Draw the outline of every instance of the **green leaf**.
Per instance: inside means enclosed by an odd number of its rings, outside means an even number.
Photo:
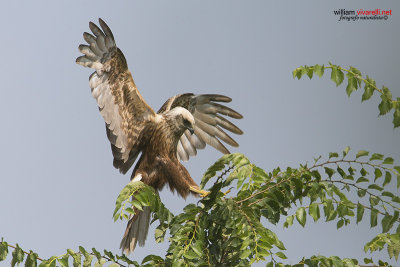
[[[94,255],[95,255],[98,260],[100,260],[102,257],[100,253],[101,252],[99,252],[94,248],[92,248],[92,251]]]
[[[358,87],[357,80],[352,75],[348,73],[346,76],[348,77],[348,83],[346,88],[346,92],[349,98],[352,93],[352,92],[356,91]]]
[[[382,176],[382,173],[380,169],[379,168],[375,168],[374,172],[375,176],[374,182],[375,181]]]
[[[67,249],[68,254],[72,256],[73,260],[73,266],[76,267],[80,266],[81,265],[81,261],[82,255],[73,251],[72,249]]]
[[[382,99],[379,105],[378,104],[379,113],[380,117],[382,115],[384,115],[390,111],[392,107],[392,105],[391,101],[387,99],[387,98],[383,96],[385,95],[381,95],[381,99]]]
[[[104,251],[104,255],[105,255],[109,258],[115,261],[115,257],[113,253],[111,251],[105,250]]]
[[[392,198],[394,195],[393,193],[387,191],[383,191],[381,195],[384,196]]]
[[[372,258],[368,259],[369,258],[364,258],[364,263],[367,264],[373,263],[373,262]]]
[[[391,225],[392,216],[391,216],[387,214],[382,218],[381,225],[382,223],[382,232],[384,233],[388,232],[393,225]]]
[[[383,187],[390,183],[391,181],[391,177],[392,179],[391,173],[388,171],[386,171],[385,174],[385,179],[383,183]]]
[[[364,177],[361,177],[357,179],[356,183],[369,182],[369,180],[368,179]]]
[[[282,259],[287,259],[287,257],[283,252],[279,251],[280,252],[275,253],[275,255]]]
[[[303,76],[303,75],[307,74],[308,69],[308,65],[307,67],[306,65],[302,67],[301,75]]]
[[[392,198],[392,201],[398,203],[400,203],[400,197],[398,197],[394,195]]]
[[[128,266],[134,265],[132,266],[138,267],[140,266],[138,262],[136,261],[131,260],[124,254],[120,255],[122,256],[118,256],[117,254],[117,258],[128,264]]]
[[[378,153],[374,153],[370,158],[370,161],[377,160],[383,160],[384,156],[384,155]]]
[[[394,166],[394,169],[397,171],[393,173],[397,174],[396,175],[397,177],[397,189],[400,188],[400,166]]]
[[[394,159],[390,157],[387,157],[387,159],[386,157],[382,163],[383,164],[393,165],[394,163]]]
[[[306,212],[304,207],[299,208],[296,212],[296,217],[297,221],[301,224],[300,225],[304,227],[306,222]]]
[[[0,243],[0,261],[2,261],[6,259],[8,252],[8,246],[7,242],[4,241]]]
[[[245,259],[245,258],[249,257],[250,253],[251,255],[251,250],[247,249],[248,250],[243,250],[240,256],[241,259]]]
[[[399,104],[395,110],[393,118],[393,124],[395,128],[399,127],[400,125],[400,106]]]
[[[366,156],[370,153],[367,151],[361,150],[357,153],[356,158],[357,158],[365,156]]]
[[[373,86],[368,83],[365,83],[364,92],[362,96],[362,102],[366,100],[370,99],[373,94],[374,90],[375,90]],[[368,80],[368,75],[367,77],[367,82]]]
[[[337,169],[337,171],[341,176],[343,178],[347,177],[346,176],[346,174],[343,170],[343,169],[338,166]]]
[[[37,254],[32,252],[31,250],[25,262],[25,267],[35,267],[39,266],[37,264]]]
[[[374,196],[370,196],[369,200],[371,205],[371,206],[375,206],[378,205],[380,200],[378,200],[380,199]]]
[[[344,78],[344,73],[341,71],[339,66],[332,65],[331,80],[335,82],[336,86],[338,86],[343,82]]]
[[[366,190],[364,189],[358,189],[357,194],[360,198],[364,197],[366,193]]]
[[[395,210],[397,211],[394,211],[394,215],[393,215],[391,220],[389,224],[390,229],[394,224],[395,223],[397,223],[399,218],[399,213],[400,215],[399,211]]]
[[[60,257],[57,261],[61,264],[62,267],[67,267],[69,266],[68,262],[69,256],[69,254],[65,254],[61,259]],[[102,266],[101,264],[100,266]]]
[[[312,79],[313,75],[313,68],[312,67],[308,67],[306,68],[307,74],[307,76],[310,78],[308,79]]]
[[[309,212],[310,216],[315,220],[313,221],[317,221],[320,217],[320,212],[319,205],[316,203],[312,203],[309,208]]]
[[[164,263],[164,261],[160,256],[154,255],[149,255],[145,257],[144,257],[142,261],[142,266],[145,263],[150,263],[155,262],[160,263]]]
[[[362,176],[367,176],[365,175],[370,174],[363,168],[361,168],[360,172]]]
[[[338,156],[339,158],[338,153],[334,152],[330,152],[329,155],[329,159],[332,158],[338,158]]]
[[[287,216],[286,220],[284,224],[284,227],[287,228],[293,224],[294,217],[292,214],[291,216]]]
[[[85,258],[83,263],[83,267],[90,267],[93,259],[94,257],[94,256],[89,254],[82,246],[79,246],[79,250],[84,257]]]
[[[384,190],[383,189],[383,188],[375,184],[372,184],[368,186],[368,189],[372,189],[380,191]]]
[[[198,258],[198,255],[192,250],[188,250],[187,252],[183,254],[184,257],[191,260],[192,259]],[[252,251],[248,250],[250,253],[248,254],[252,253],[250,252]]]
[[[349,171],[350,175],[354,175],[354,174],[356,170],[351,166],[348,168],[348,173]]]
[[[335,172],[336,171],[328,167],[324,167],[325,171],[329,178],[331,178]]]
[[[370,217],[370,227],[372,228],[376,226],[377,224],[377,218],[378,210],[373,208],[372,210],[371,208]]]
[[[12,253],[12,257],[11,266],[13,267],[17,264],[19,265],[24,259],[24,253],[22,249],[20,248],[18,244],[16,244],[16,247]]]
[[[356,68],[352,66],[350,66],[350,71],[355,74],[351,74],[354,75],[355,78],[362,77],[362,75],[360,71]],[[358,84],[361,84],[361,80],[360,83]]]
[[[298,68],[297,68],[292,72],[293,74],[293,78],[296,78],[297,76],[298,80],[301,78],[302,74],[302,67]]]
[[[344,179],[350,180],[354,180],[354,177],[351,175],[347,175]],[[345,187],[347,186],[349,185],[345,185]],[[349,191],[349,190],[348,189],[348,191]]]
[[[357,225],[362,219],[364,214],[364,208],[359,202],[357,205],[357,217],[356,221]]]
[[[321,78],[323,76],[324,72],[324,65],[321,66],[317,64],[317,65],[314,66],[314,71],[316,75],[317,75]]]
[[[340,229],[344,224],[344,220],[342,219],[338,221],[337,224],[337,229]]]
[[[203,255],[203,251],[202,247],[201,242],[197,241],[199,242],[197,242],[193,245],[191,247],[196,254],[200,257],[204,256]]]
[[[350,147],[348,146],[344,149],[343,154],[343,158],[347,155],[350,150]]]

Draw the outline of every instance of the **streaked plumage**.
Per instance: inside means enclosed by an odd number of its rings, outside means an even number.
[[[140,180],[160,191],[167,182],[172,191],[176,190],[184,199],[190,193],[197,194],[201,191],[186,169],[179,160],[186,161],[197,154],[197,150],[204,148],[207,143],[223,153],[230,153],[221,141],[235,147],[239,145],[224,130],[237,134],[242,134],[241,130],[221,115],[237,119],[243,118],[239,113],[217,102],[230,102],[231,98],[221,95],[211,94],[197,95],[189,93],[174,96],[167,100],[157,113],[146,103],[137,89],[127,65],[126,59],[121,51],[116,45],[112,32],[103,20],[99,19],[100,28],[90,21],[89,26],[93,34],[84,32],[83,36],[88,45],[79,45],[79,51],[85,55],[77,58],[76,62],[81,65],[95,69],[94,73],[90,75],[89,84],[101,114],[106,124],[106,131],[114,158],[113,165],[124,174],[131,168],[140,153],[142,153],[134,168],[131,179]],[[146,239],[150,218],[150,211],[147,207],[145,210],[136,214],[128,223],[127,229],[121,244],[121,248],[128,253],[134,250],[137,241],[142,247]]]

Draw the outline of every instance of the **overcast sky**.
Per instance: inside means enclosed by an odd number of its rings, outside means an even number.
[[[400,74],[399,1],[306,1],[278,1],[114,1],[48,1],[3,1],[0,5],[0,22],[2,26],[0,40],[1,114],[0,149],[0,236],[10,243],[19,243],[22,248],[36,251],[43,258],[63,254],[68,247],[77,250],[79,245],[119,252],[119,242],[125,230],[125,222],[113,223],[112,214],[117,194],[129,180],[130,174],[123,176],[112,165],[112,157],[103,122],[89,88],[88,77],[92,71],[75,64],[79,44],[83,43],[82,32],[89,31],[88,22],[103,18],[113,31],[117,44],[124,53],[138,88],[149,105],[157,110],[167,98],[179,93],[216,93],[230,96],[233,100],[230,106],[245,116],[237,125],[244,130],[244,135],[235,137],[241,146],[231,151],[244,153],[256,164],[268,171],[276,167],[296,166],[331,151],[341,151],[348,145],[356,151],[362,149],[383,153],[400,161],[400,130],[393,130],[392,115],[378,117],[379,96],[373,95],[372,100],[361,104],[361,92],[354,93],[350,99],[346,96],[345,85],[336,87],[327,74],[324,78],[293,80],[291,71],[301,65],[326,64],[330,62],[344,66],[354,66],[375,79],[378,86],[386,85],[396,97],[400,97],[398,78]],[[364,258],[363,247],[381,228],[369,230],[369,222],[336,230],[336,223],[313,223],[309,219],[305,230],[296,224],[290,229],[268,226],[276,232],[287,248],[290,263],[297,263],[303,256],[318,255]],[[392,9],[392,14],[387,21],[339,21],[332,11],[342,8],[349,10],[364,9]],[[209,147],[185,165],[198,184],[205,169],[222,155]],[[144,256],[152,253],[164,256],[167,245],[154,243],[154,225],[150,230],[146,246],[135,250],[133,258],[140,261]],[[197,200],[192,198],[185,201],[165,189],[160,196],[175,215],[186,205]]]

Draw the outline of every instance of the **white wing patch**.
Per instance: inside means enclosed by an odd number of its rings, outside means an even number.
[[[121,127],[122,118],[119,113],[119,106],[115,103],[115,99],[112,94],[107,81],[108,77],[107,72],[100,75],[95,71],[90,77],[89,84],[92,90],[92,95],[97,101],[100,112],[109,129],[115,137],[113,144],[118,148],[119,148],[122,155],[122,159],[125,161],[129,159],[128,142],[127,137]]]
[[[84,56],[78,57],[76,62],[81,65],[95,69],[95,72],[89,77],[89,85],[92,91],[92,95],[96,100],[101,114],[107,125],[107,127],[111,133],[109,137],[112,144],[118,148],[122,159],[125,163],[129,157],[128,140],[127,136],[121,127],[123,119],[120,114],[118,105],[116,102],[111,90],[111,86],[108,81],[110,69],[103,64],[103,63],[108,61],[117,49],[116,45],[111,32],[104,22],[100,21],[103,27],[104,33],[95,25],[90,22],[90,27],[95,36],[88,33],[84,33],[84,38],[88,45],[79,45],[79,51],[84,54]]]

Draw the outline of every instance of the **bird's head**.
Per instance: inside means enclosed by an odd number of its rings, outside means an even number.
[[[176,131],[180,134],[183,134],[187,129],[193,135],[194,131],[195,120],[192,114],[186,109],[182,107],[176,107],[168,111],[166,115],[171,119],[172,123],[172,125]]]

